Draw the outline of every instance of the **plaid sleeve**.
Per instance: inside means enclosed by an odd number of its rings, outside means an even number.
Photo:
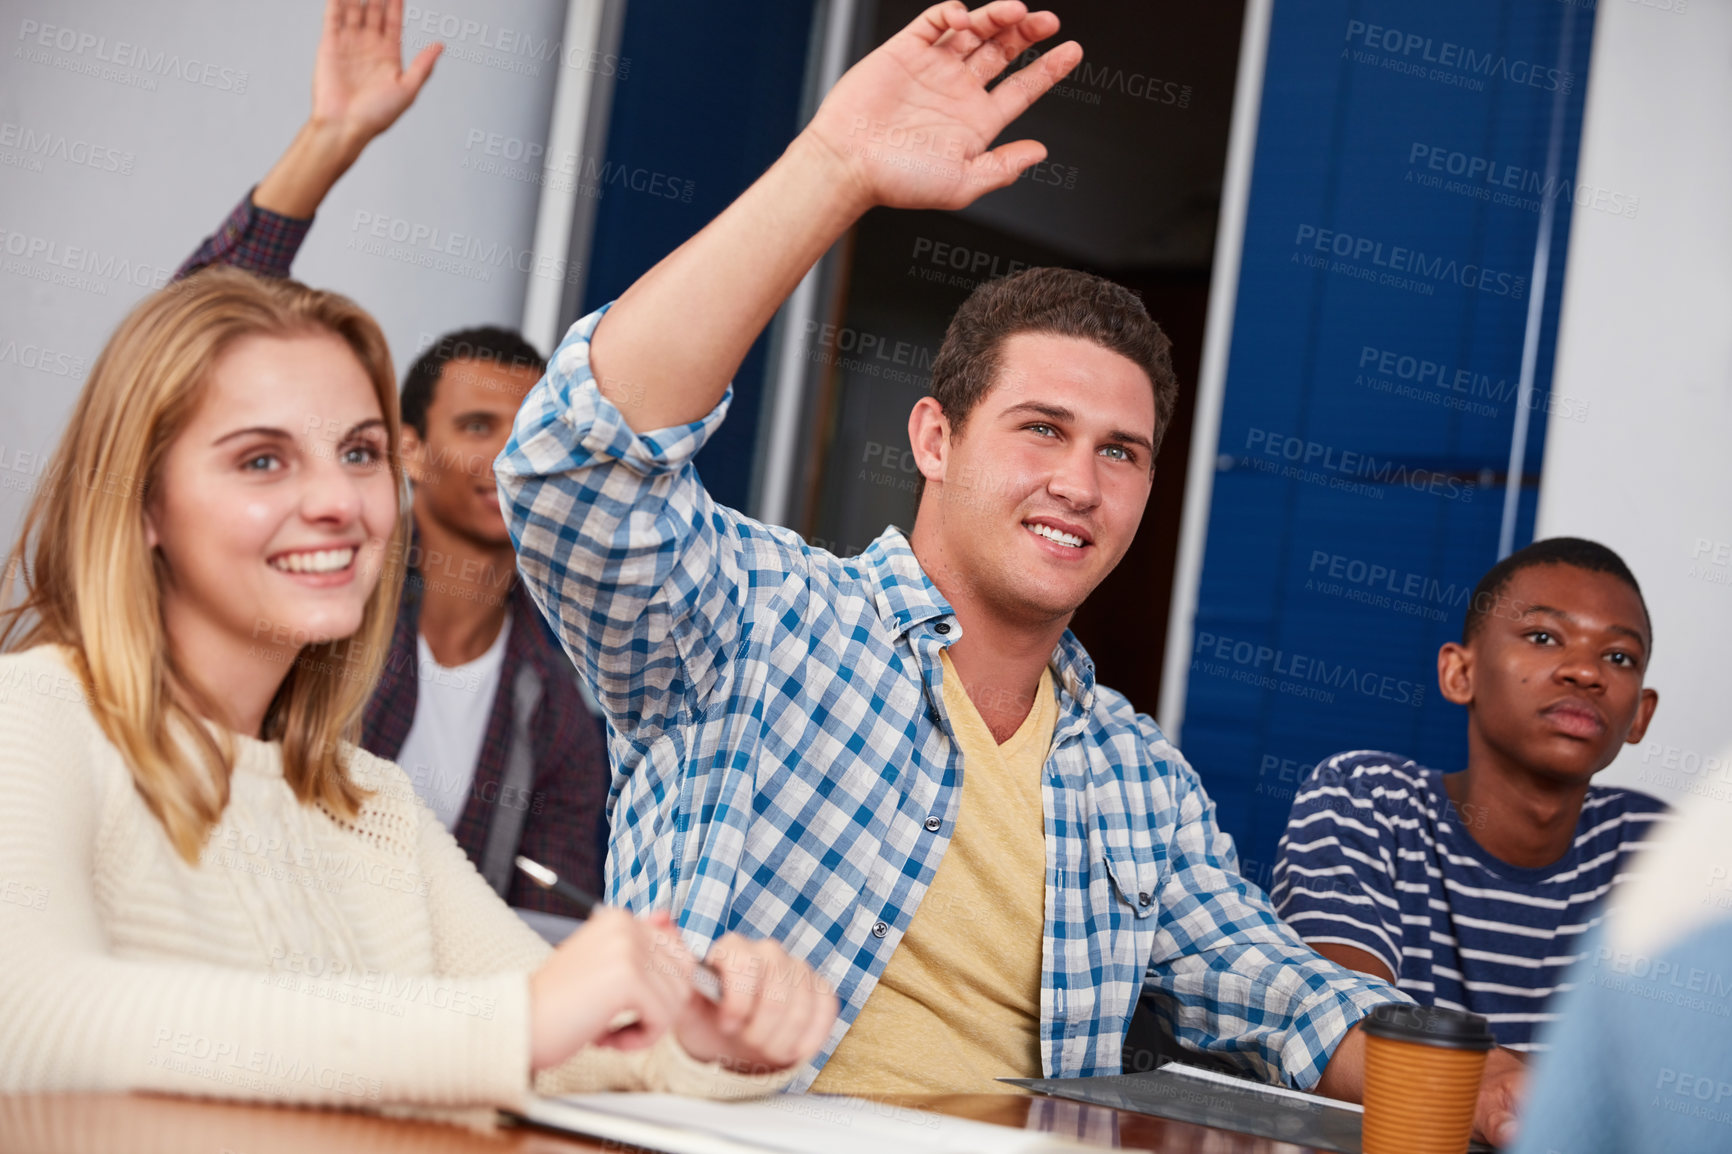
[[[1337,966],[1313,952],[1275,914],[1263,892],[1239,874],[1233,840],[1218,828],[1214,806],[1188,762],[1157,733],[1156,752],[1169,762],[1177,824],[1168,832],[1168,863],[1163,875],[1156,940],[1146,987],[1169,1016],[1176,1036],[1187,1046],[1233,1059],[1264,1079],[1307,1090],[1316,1085],[1336,1046],[1351,1026],[1378,1004],[1411,1001],[1388,984]]]
[[[519,410],[511,437],[495,464],[504,509],[526,587],[618,731],[643,745],[667,730],[679,730],[684,704],[707,695],[740,637],[741,600],[749,583],[742,571],[737,540],[752,524],[712,501],[690,460],[723,419],[732,391],[707,415],[692,424],[639,434],[596,386],[589,362],[590,339],[606,307],[574,325]]]
[[[211,265],[225,264],[268,277],[285,279],[289,277],[291,264],[313,223],[312,219],[299,219],[285,216],[257,207],[252,200],[253,189],[248,192],[215,233],[205,239],[177,271],[174,279],[178,280]]]

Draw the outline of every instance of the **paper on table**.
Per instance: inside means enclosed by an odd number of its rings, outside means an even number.
[[[658,1093],[619,1093],[532,1099],[520,1116],[538,1124],[675,1154],[811,1154],[882,1154],[889,1149],[901,1154],[1079,1154],[1100,1149],[1068,1139],[854,1098],[819,1095],[780,1095],[749,1102],[719,1102]]]
[[[1160,1067],[1161,1072],[1217,1084],[1273,1098],[1283,1098],[1327,1109],[1334,1109],[1363,1114],[1364,1107],[1360,1104],[1325,1098],[1319,1095],[1256,1082],[1211,1070],[1174,1061],[1166,1063]]]

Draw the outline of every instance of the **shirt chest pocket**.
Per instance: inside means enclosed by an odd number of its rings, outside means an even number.
[[[1138,919],[1148,918],[1158,911],[1158,884],[1159,868],[1151,851],[1138,852],[1134,847],[1113,847],[1107,849],[1104,855],[1105,864],[1115,899]]]

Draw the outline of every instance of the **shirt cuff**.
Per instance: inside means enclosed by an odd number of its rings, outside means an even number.
[[[1351,1028],[1380,1004],[1413,1004],[1413,999],[1393,986],[1378,979],[1356,974],[1355,988],[1343,989],[1337,987],[1324,990],[1299,1008],[1281,1054],[1281,1070],[1289,1072],[1294,1089],[1313,1091],[1339,1045]]]
[[[252,199],[256,186],[235,207],[221,225],[177,271],[177,279],[210,265],[226,265],[271,278],[285,279],[314,220],[289,217],[257,206]]]
[[[299,235],[303,236],[313,223],[315,217],[299,218],[286,215],[258,206],[254,198],[257,190],[256,184],[248,193],[242,207],[250,209],[253,214],[269,228],[287,230],[292,229],[299,230]]]
[[[730,405],[734,390],[730,385],[717,405],[697,421],[641,433],[634,431],[612,399],[604,393],[596,379],[590,361],[591,338],[602,317],[612,306],[612,301],[574,324],[552,357],[545,383],[551,390],[550,400],[572,431],[579,456],[589,458],[590,464],[613,459],[641,475],[651,476],[678,471],[688,463],[719,428]],[[608,382],[607,391],[629,403],[631,392],[646,387],[638,382]]]

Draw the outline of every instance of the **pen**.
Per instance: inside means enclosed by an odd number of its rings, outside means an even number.
[[[578,920],[587,918],[597,907],[604,904],[599,899],[558,876],[553,870],[522,855],[515,857],[516,867],[539,886],[566,900],[576,909]],[[692,971],[691,983],[695,990],[709,1001],[718,1005],[721,999],[720,979],[716,971],[705,962],[700,961]]]

